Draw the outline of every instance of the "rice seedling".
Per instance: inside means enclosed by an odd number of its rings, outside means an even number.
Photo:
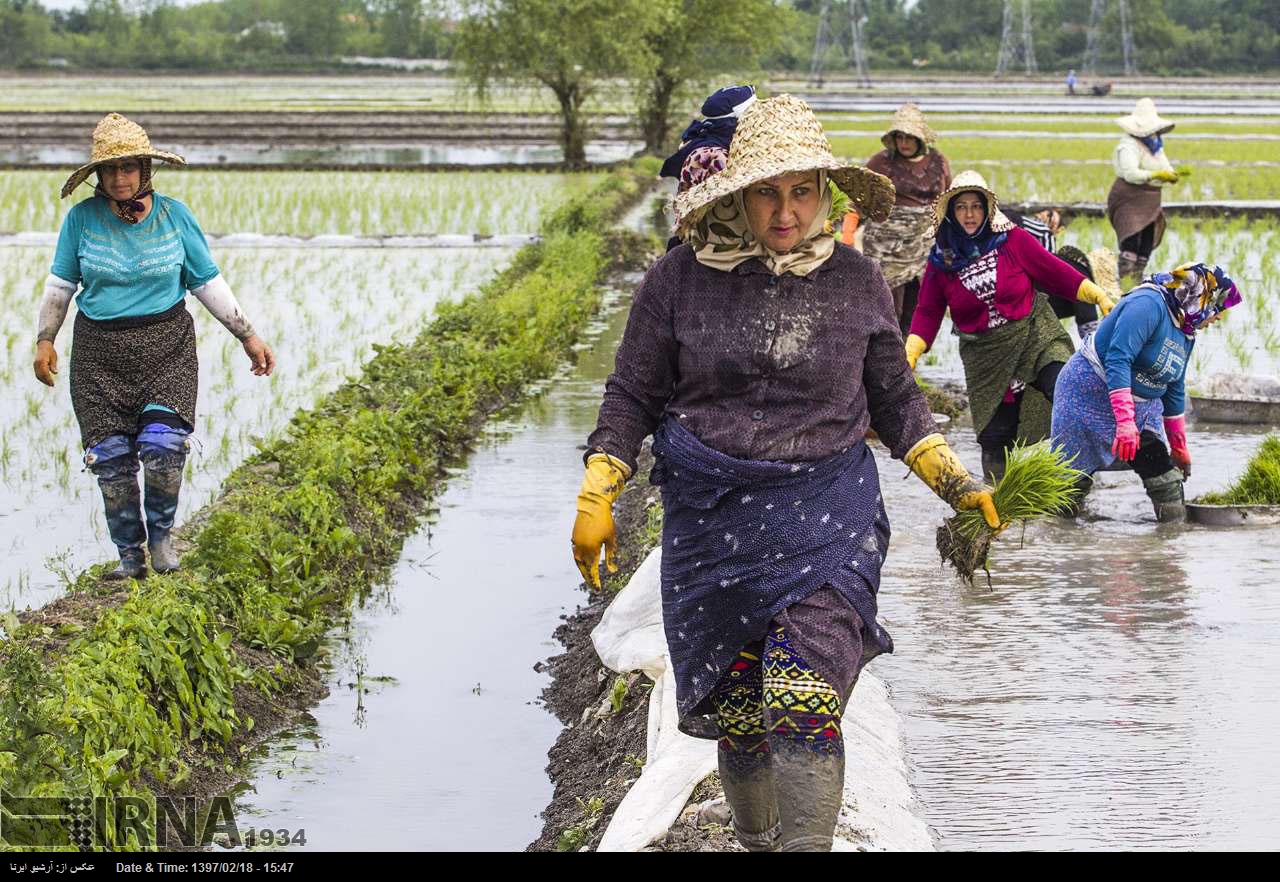
[[[1194,501],[1201,504],[1218,505],[1280,505],[1280,436],[1272,434],[1266,437],[1246,467],[1245,472],[1226,491],[1204,494]]]
[[[224,171],[195,169],[181,172],[162,170],[155,179],[158,190],[191,206],[207,234],[361,235],[366,236],[460,234],[526,234],[537,232],[539,213],[587,190],[601,179],[595,173],[358,171],[342,172],[340,188],[332,174],[300,171]],[[58,189],[65,176],[63,172],[17,171],[0,176],[0,232],[56,232],[70,206],[91,195],[87,187],[67,200],[58,200]],[[361,193],[359,207],[351,207],[352,191]],[[224,198],[228,190],[240,194],[234,201]]]
[[[992,496],[998,513],[1005,523],[1024,522],[1071,511],[1078,496],[1077,483],[1085,474],[1071,467],[1047,441],[1029,445],[1017,445],[1007,453],[1005,476],[995,485]],[[990,585],[989,557],[991,544],[998,532],[989,527],[980,511],[960,511],[937,529],[936,546],[943,560],[951,565],[963,579],[971,584],[975,573],[980,566],[985,571]]]

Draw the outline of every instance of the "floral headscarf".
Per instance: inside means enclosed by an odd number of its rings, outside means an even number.
[[[776,275],[787,273],[804,276],[821,266],[834,252],[835,240],[824,232],[833,198],[825,171],[817,171],[817,184],[822,195],[818,210],[802,242],[788,252],[776,252],[769,249],[755,237],[748,224],[743,190],[735,191],[716,202],[688,235],[687,242],[693,249],[699,263],[726,272],[753,257],[758,257]]]
[[[1197,263],[1186,263],[1169,272],[1155,273],[1147,278],[1143,285],[1157,288],[1161,291],[1176,323],[1186,336],[1194,336],[1197,329],[1210,319],[1240,302],[1242,298],[1235,284],[1220,266]]]
[[[97,183],[94,190],[95,194],[108,200],[116,215],[123,221],[130,224],[138,223],[137,214],[146,211],[146,206],[141,200],[154,192],[152,185],[152,159],[148,157],[136,157],[140,165],[140,176],[138,190],[131,198],[119,203],[104,190],[99,169]]]
[[[983,199],[984,218],[980,227],[972,234],[966,233],[963,227],[955,218],[955,200],[967,193],[983,194],[977,190],[957,192],[949,201],[945,219],[938,227],[935,236],[935,243],[929,253],[928,262],[942,272],[956,273],[988,252],[1004,244],[1008,236],[1008,232],[996,232],[991,228],[989,203]]]

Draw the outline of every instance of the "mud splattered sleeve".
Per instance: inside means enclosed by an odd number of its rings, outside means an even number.
[[[863,370],[863,376],[871,425],[894,458],[901,459],[914,444],[936,430],[931,411],[906,360],[903,340],[896,321],[891,292],[881,276],[875,273],[867,296],[876,303],[869,313],[870,330]]]
[[[596,428],[588,440],[588,453],[600,449],[623,460],[634,473],[641,444],[657,427],[674,390],[678,369],[678,348],[672,315],[672,281],[669,277],[671,262],[664,258],[651,268],[636,291],[625,331],[616,355],[614,372],[608,377]]]

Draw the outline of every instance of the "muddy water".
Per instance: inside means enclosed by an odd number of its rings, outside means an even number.
[[[254,791],[241,797],[236,814],[251,826],[306,830],[309,850],[348,849],[521,850],[541,833],[540,811],[549,803],[552,789],[546,774],[547,753],[562,725],[536,701],[549,679],[532,668],[536,662],[560,651],[551,634],[558,623],[582,598],[568,544],[582,471],[580,446],[594,425],[600,392],[625,321],[626,295],[618,292],[593,332],[602,342],[582,351],[577,364],[547,385],[552,390],[513,417],[491,423],[485,440],[441,498],[437,522],[409,539],[385,593],[388,599],[358,611],[348,632],[333,638],[337,652],[327,678],[331,692],[306,725],[273,743],[251,766]],[[362,669],[370,692],[364,695],[354,686]],[[637,223],[649,207],[631,215]]]
[[[881,593],[881,609],[898,647],[895,655],[877,660],[873,669],[891,685],[893,704],[903,716],[908,755],[926,819],[943,849],[1274,848],[1280,817],[1280,770],[1274,762],[1280,699],[1272,687],[1280,676],[1280,527],[1238,530],[1156,525],[1138,478],[1125,472],[1101,475],[1084,521],[1042,524],[998,542],[993,565],[994,589],[964,587],[939,569],[932,533],[943,511],[925,487],[877,451],[894,535]],[[1194,473],[1187,490],[1192,495],[1225,486],[1240,470],[1262,435],[1193,425]],[[979,463],[971,429],[955,429],[951,440],[972,469]]]

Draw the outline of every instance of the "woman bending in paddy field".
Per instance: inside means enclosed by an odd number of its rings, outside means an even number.
[[[1058,379],[1052,426],[1053,444],[1087,476],[1119,459],[1140,475],[1159,522],[1174,522],[1186,519],[1182,484],[1192,469],[1185,424],[1185,377],[1197,332],[1221,318],[1224,312],[1242,300],[1237,287],[1221,267],[1187,263],[1167,273],[1157,273],[1129,292],[1065,366]],[[1080,502],[1093,484],[1091,476],[1082,480]]]
[[[184,165],[183,157],[154,149],[142,127],[113,112],[95,127],[90,162],[73,172],[61,190],[64,199],[94,172],[98,175],[94,196],[73,206],[62,225],[39,313],[35,375],[51,387],[58,367],[54,342],[77,290],[70,386],[87,468],[96,475],[103,497],[109,534],[119,553],[120,565],[106,577],[115,580],[145,577],[144,541],[156,572],[174,571],[180,566],[171,538],[190,435],[194,431],[198,376],[194,326],[183,300],[188,289],[242,344],[255,375],[269,376],[276,365],[271,349],[254,331],[212,259],[203,233],[187,206],[152,190],[152,160]],[[136,478],[140,460],[144,471],[145,503]]]

